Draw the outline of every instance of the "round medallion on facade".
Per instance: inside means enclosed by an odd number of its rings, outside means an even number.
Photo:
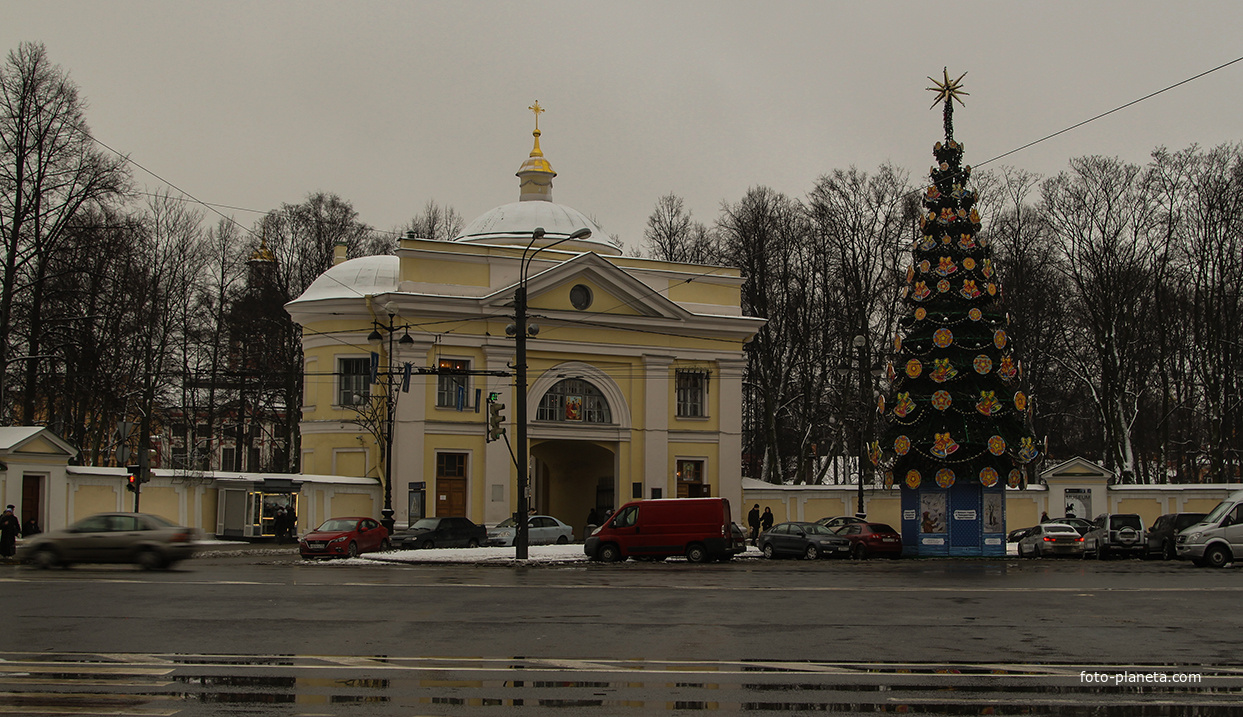
[[[973,364],[974,369],[979,375],[987,374],[991,369],[993,364],[992,360],[988,355],[980,354],[974,359]]]
[[[904,435],[899,435],[894,442],[894,450],[897,455],[902,456],[906,455],[909,452],[911,445],[910,439]]]
[[[1017,468],[1010,471],[1008,477],[1008,486],[1012,488],[1018,488],[1021,481],[1021,473]]]
[[[995,330],[994,339],[994,345],[999,349],[1006,347],[1007,339],[1006,332],[1001,329]]]
[[[905,481],[906,486],[911,489],[917,489],[921,483],[921,476],[918,470],[911,470],[906,474]]]
[[[940,348],[947,348],[953,343],[953,334],[948,328],[942,328],[935,331],[933,338],[935,345]]]
[[[917,321],[921,321],[925,319],[927,315],[927,311],[924,307],[920,307],[916,309],[914,315]]]
[[[884,486],[887,490],[893,488],[894,476],[892,471],[885,471],[884,476]]]
[[[922,363],[917,359],[912,358],[906,363],[905,371],[908,377],[913,379],[918,377],[922,371]]]
[[[950,285],[949,281],[945,279],[941,279],[937,284],[937,288],[938,292],[943,293],[950,291]]]
[[[1004,439],[1000,435],[995,435],[990,437],[987,444],[989,452],[996,456],[1000,456],[1005,452],[1006,444]]]
[[[999,478],[998,472],[990,466],[982,469],[979,475],[981,483],[984,487],[991,487],[995,485]]]
[[[570,300],[573,307],[578,310],[582,311],[590,307],[593,301],[593,292],[588,286],[581,284],[577,284],[570,289]]]
[[[928,273],[930,269],[930,263],[927,259],[920,261],[919,268],[920,273]]]
[[[936,473],[935,480],[937,485],[942,488],[949,488],[955,483],[955,474],[951,469],[943,468]]]
[[[971,257],[965,257],[962,263],[963,267],[968,270],[974,270],[976,266],[975,260]]]
[[[949,392],[944,390],[939,390],[934,393],[932,397],[932,406],[938,410],[943,411],[947,410],[951,406],[952,400]]]
[[[1023,392],[1019,391],[1014,394],[1014,402],[1015,408],[1019,411],[1025,410],[1027,405],[1027,398]]]
[[[977,321],[981,320],[982,316],[982,311],[978,308],[972,308],[968,313],[968,317],[973,321]]]

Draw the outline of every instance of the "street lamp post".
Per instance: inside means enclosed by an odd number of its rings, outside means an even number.
[[[517,506],[515,518],[515,558],[524,560],[528,558],[529,533],[528,528],[529,498],[527,428],[527,376],[526,343],[528,334],[527,317],[527,273],[531,260],[542,251],[567,241],[585,239],[591,236],[591,229],[582,228],[561,239],[531,251],[537,242],[545,236],[545,229],[537,226],[532,233],[532,239],[525,248],[521,257],[519,282],[514,295],[514,324],[512,328],[515,339],[515,422],[516,434],[515,461],[517,472]]]
[[[867,439],[871,432],[871,378],[880,374],[880,366],[869,367],[867,352],[867,337],[863,334],[858,334],[852,340],[851,345],[855,352],[855,356],[837,369],[838,374],[844,377],[849,377],[855,369],[851,361],[857,361],[859,376],[859,406],[860,414],[856,423],[856,429],[858,433],[858,488],[856,517],[866,518],[864,485],[871,480],[871,470],[866,466],[869,461]]]
[[[376,322],[375,327],[368,337],[368,341],[377,353],[382,344],[384,337],[379,331],[383,328],[388,340],[388,349],[385,364],[385,420],[383,430],[385,467],[384,472],[384,502],[381,523],[392,534],[395,526],[394,511],[392,504],[392,460],[396,395],[394,389],[393,355],[395,330],[407,327],[394,325],[397,311],[393,303],[389,302],[383,307],[388,316],[388,324]],[[406,332],[398,343],[409,346],[415,342]]]

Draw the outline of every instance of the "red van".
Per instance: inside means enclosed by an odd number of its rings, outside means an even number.
[[[584,551],[590,559],[611,562],[630,558],[661,558],[683,554],[690,562],[704,562],[710,560],[728,560],[745,549],[745,540],[740,531],[734,534],[729,501],[723,498],[644,499],[625,504],[585,540]]]

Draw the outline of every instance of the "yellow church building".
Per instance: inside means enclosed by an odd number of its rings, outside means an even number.
[[[552,515],[581,529],[590,510],[615,508],[630,499],[711,496],[728,497],[740,516],[743,347],[764,322],[741,314],[740,291],[744,280],[737,269],[627,257],[586,214],[552,200],[553,168],[540,150],[537,105],[534,147],[519,169],[519,198],[474,218],[453,241],[402,238],[395,254],[346,260],[344,247],[338,247],[336,263],[286,308],[303,330],[305,369],[301,464],[303,473],[374,478],[385,486],[398,527],[428,516],[465,516],[478,523],[495,524],[518,509],[515,431],[515,292],[525,285],[529,329],[526,342],[529,505],[537,513]],[[490,398],[494,398],[507,430],[500,440],[489,440]],[[384,456],[390,425],[392,452]]]

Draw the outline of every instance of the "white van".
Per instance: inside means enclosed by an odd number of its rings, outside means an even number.
[[[1225,500],[1217,505],[1202,521],[1184,530],[1178,535],[1176,549],[1178,559],[1191,559],[1196,566],[1222,567],[1235,560],[1235,556],[1243,556],[1243,490],[1232,494]]]

